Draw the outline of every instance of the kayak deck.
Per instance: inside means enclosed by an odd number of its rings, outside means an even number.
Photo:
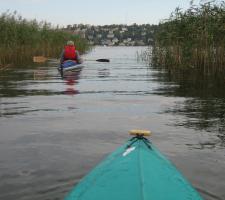
[[[111,154],[80,182],[64,200],[123,200],[127,199],[132,200],[201,200],[200,195],[195,190],[173,165],[170,161],[169,161],[153,146],[151,142],[143,137],[138,136],[133,138],[124,145]]]
[[[76,61],[69,60],[67,61],[66,61],[60,65],[58,69],[60,71],[64,71],[62,72],[67,71],[77,71],[81,70],[84,66],[80,63],[74,62]]]

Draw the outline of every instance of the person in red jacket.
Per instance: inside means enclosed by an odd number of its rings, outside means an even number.
[[[82,63],[82,60],[80,56],[78,51],[76,49],[73,41],[68,41],[66,47],[65,45],[64,49],[61,54],[60,59],[60,61],[61,65],[64,61],[68,60],[72,60],[78,63]]]

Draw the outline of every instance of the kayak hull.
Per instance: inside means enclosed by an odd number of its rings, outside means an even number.
[[[62,72],[69,71],[80,71],[84,66],[81,64],[71,60],[67,60],[69,61],[66,61],[60,65],[61,66],[57,69],[60,71],[64,71]]]
[[[175,167],[172,163],[168,160],[147,140],[138,139],[137,142],[129,141],[110,155],[86,176],[81,181],[66,197],[65,200],[121,200],[129,199],[130,200],[203,200],[197,192]]]

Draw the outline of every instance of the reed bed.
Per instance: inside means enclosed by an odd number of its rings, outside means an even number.
[[[9,64],[15,64],[27,62],[31,62],[33,56],[37,56],[54,57],[54,58],[58,57],[64,45],[67,40],[73,40],[75,43],[78,50],[83,54],[89,47],[87,41],[80,37],[69,32],[62,31],[61,29],[52,27],[51,24],[44,21],[38,22],[35,20],[27,20],[23,18],[15,12],[12,13],[6,12],[0,15],[0,68]]]
[[[225,69],[225,1],[219,1],[202,2],[198,5],[194,5],[193,1],[191,1],[190,6],[185,12],[178,8],[171,14],[170,18],[160,23],[155,33],[155,42],[152,53],[152,64],[172,68],[195,68],[203,70],[206,73],[210,73],[213,71],[220,71]]]
[[[146,50],[138,51],[136,53],[136,58],[138,62],[144,62],[148,63],[151,58],[152,47],[149,46]]]

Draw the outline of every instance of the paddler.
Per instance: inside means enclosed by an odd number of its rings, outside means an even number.
[[[67,41],[67,45],[64,48],[61,54],[60,59],[60,61],[61,65],[64,61],[68,60],[72,60],[78,63],[82,63],[82,60],[78,51],[78,49],[77,51],[73,41]]]

